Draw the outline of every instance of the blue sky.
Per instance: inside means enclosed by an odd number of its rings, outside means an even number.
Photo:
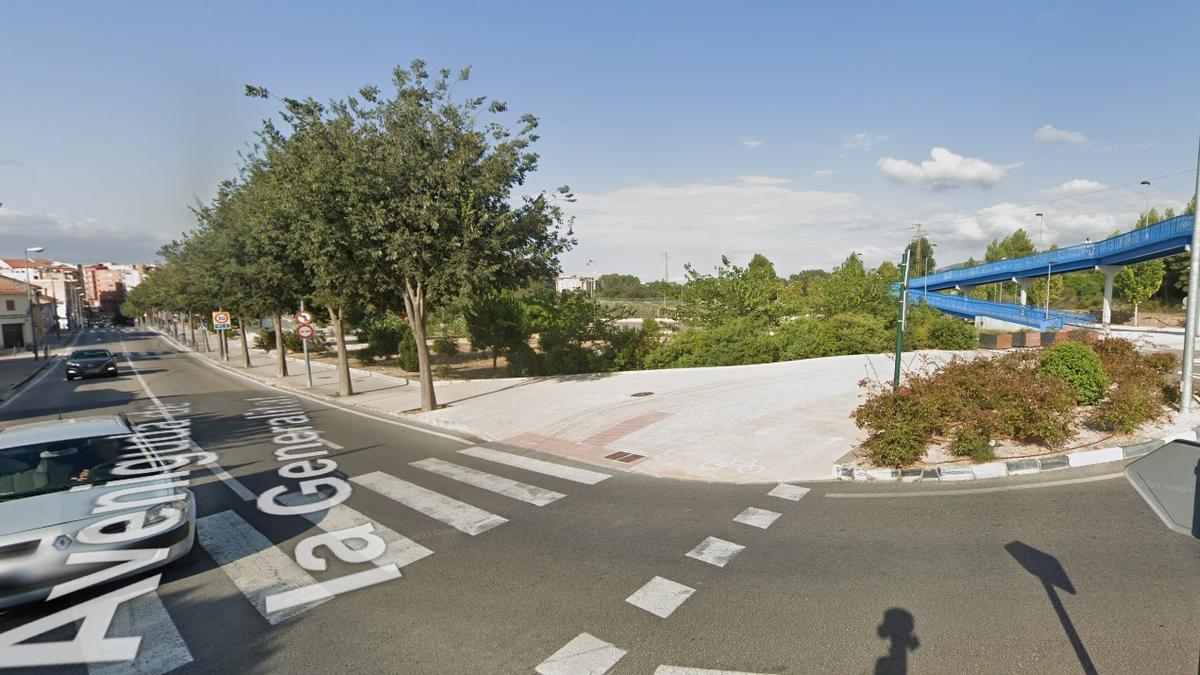
[[[897,258],[913,222],[925,222],[942,263],[980,255],[987,241],[1034,222],[1033,212],[1046,212],[1047,242],[1072,243],[1128,227],[1148,196],[1138,182],[1150,178],[1153,204],[1180,206],[1192,193],[1200,107],[1194,27],[1200,24],[1200,2],[827,3],[770,2],[588,3],[355,3],[351,10],[324,3],[6,3],[1,6],[0,227],[6,256],[40,243],[59,260],[149,260],[159,244],[191,225],[187,206],[236,170],[237,156],[271,106],[241,96],[244,83],[263,84],[279,95],[339,97],[366,83],[386,84],[392,67],[420,57],[435,67],[473,66],[471,91],[507,100],[513,112],[533,112],[542,120],[541,169],[529,182],[530,191],[569,183],[581,197],[573,208],[580,245],[563,259],[566,272],[628,272],[655,279],[663,275],[662,252],[670,252],[674,279],[686,260],[708,270],[724,251],[740,262],[761,250],[784,272],[835,264],[855,249],[871,264]]]

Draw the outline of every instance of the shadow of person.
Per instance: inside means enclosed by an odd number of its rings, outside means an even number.
[[[915,651],[919,646],[919,640],[914,633],[915,621],[912,613],[900,608],[889,608],[884,613],[882,622],[877,628],[877,633],[880,638],[890,640],[888,655],[879,658],[876,662],[874,673],[878,675],[902,675],[907,673],[907,657],[909,651]]]

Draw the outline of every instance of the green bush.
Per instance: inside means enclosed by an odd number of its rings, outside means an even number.
[[[375,356],[373,349],[368,345],[367,347],[350,352],[352,355],[360,365],[365,367],[374,364]]]
[[[262,329],[254,338],[254,347],[269,352],[273,351],[276,346],[275,334],[273,329]],[[303,341],[292,331],[284,331],[283,336],[284,349],[290,353],[300,353],[303,349]],[[318,351],[325,349],[326,345],[324,339],[315,334],[309,341],[311,350]]]
[[[836,354],[865,354],[889,351],[893,337],[887,329],[885,319],[864,313],[848,312],[834,315],[828,320],[836,348]]]
[[[435,339],[432,346],[433,352],[440,356],[447,357],[453,356],[457,354],[459,350],[458,342],[455,338],[447,336],[442,336]]]
[[[702,367],[765,363],[777,360],[778,354],[776,343],[760,323],[752,319],[741,318],[711,328],[686,330],[675,335],[673,339],[654,348],[646,355],[645,364],[647,368],[692,367]]]
[[[391,312],[377,316],[368,323],[366,331],[367,341],[374,353],[383,358],[388,358],[398,353],[405,335],[411,332],[408,321]]]
[[[1164,375],[1174,372],[1177,362],[1173,354],[1156,354],[1144,355],[1138,352],[1132,342],[1118,338],[1109,338],[1095,342],[1094,348],[1115,386],[1109,393],[1107,399],[1095,406],[1089,421],[1100,429],[1130,433],[1145,423],[1163,418],[1169,412],[1166,406],[1178,399],[1178,385],[1168,382]]]
[[[956,456],[970,456],[975,462],[984,462],[992,460],[995,456],[988,432],[974,425],[963,425],[954,436],[950,449]]]
[[[968,321],[944,314],[936,318],[928,328],[927,339],[927,348],[949,350],[967,350],[976,348],[978,344],[978,333],[974,325]]]
[[[892,337],[883,319],[862,313],[846,312],[828,318],[802,317],[787,322],[776,331],[775,336],[779,358],[783,360],[791,360],[853,354],[876,353],[887,351],[891,344]]]
[[[1075,393],[1077,402],[1083,405],[1094,405],[1104,398],[1110,383],[1100,358],[1092,348],[1082,342],[1068,341],[1056,344],[1042,351],[1039,357],[1041,371],[1059,378],[1068,384]]]
[[[415,372],[419,370],[419,361],[417,353],[417,343],[411,330],[406,325],[404,330],[396,353],[398,364],[404,371]]]

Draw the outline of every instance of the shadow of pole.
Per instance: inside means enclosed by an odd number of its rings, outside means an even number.
[[[877,675],[905,675],[907,671],[907,656],[909,651],[915,651],[919,646],[919,641],[914,633],[915,619],[911,613],[901,608],[889,608],[884,612],[883,621],[877,628],[879,638],[890,639],[888,654],[877,659],[874,672]]]
[[[1055,557],[1015,540],[1004,546],[1005,550],[1027,571],[1041,581],[1049,599],[1085,673],[1095,675],[1097,671],[1057,592],[1059,588],[1071,594],[1075,594],[1075,590],[1062,566]]]
[[[1196,538],[1200,539],[1200,462],[1199,460],[1194,471],[1196,477],[1194,493],[1194,502],[1192,520],[1192,535]]]

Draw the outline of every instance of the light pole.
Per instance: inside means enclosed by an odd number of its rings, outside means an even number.
[[[1150,210],[1150,192],[1151,182],[1147,180],[1142,180],[1140,185],[1146,186],[1146,201],[1145,216],[1146,220],[1145,225],[1151,225],[1149,216]]]
[[[34,360],[38,360],[38,353],[37,330],[34,316],[32,287],[30,273],[31,261],[29,253],[39,253],[44,251],[44,247],[39,246],[24,248],[25,258],[25,265],[28,307],[28,312],[30,321],[31,339],[33,350]]]
[[[1188,284],[1187,313],[1182,362],[1182,371],[1180,412],[1185,414],[1191,411],[1192,405],[1195,344],[1198,317],[1197,308],[1197,297],[1200,293],[1200,240],[1200,229],[1195,226],[1200,217],[1194,217],[1192,231]],[[1195,196],[1200,200],[1200,146],[1198,146]]]
[[[1045,251],[1045,238],[1044,217],[1044,213],[1036,213],[1035,216],[1039,219],[1040,241],[1041,248]]]

